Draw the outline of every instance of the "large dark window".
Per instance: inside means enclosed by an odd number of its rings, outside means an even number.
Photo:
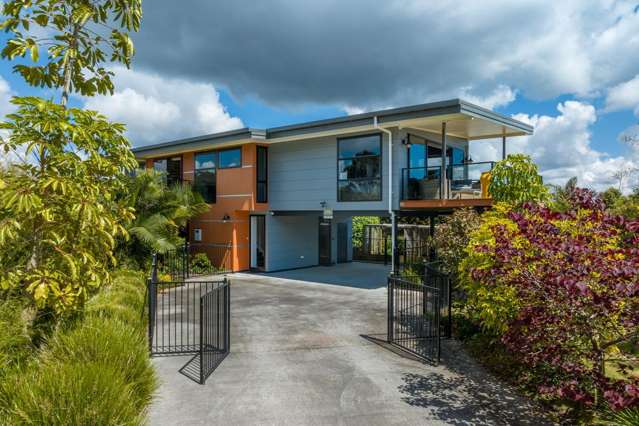
[[[176,184],[181,183],[182,179],[182,161],[181,157],[172,157],[174,158],[169,158],[154,160],[154,169],[159,172],[163,174],[166,183],[170,186]]]
[[[260,203],[266,203],[268,200],[268,187],[267,183],[268,171],[268,151],[266,147],[261,146],[257,146],[257,151],[256,190],[256,201]]]
[[[241,161],[241,148],[235,148],[231,149],[219,151],[219,168],[230,168],[241,167],[242,162]]]
[[[194,183],[193,187],[196,192],[200,193],[206,202],[211,204],[216,202],[216,172],[218,160],[218,152],[206,152],[204,153],[199,153],[195,155],[195,170]]]
[[[381,135],[368,135],[350,138],[338,139],[338,201],[378,201],[382,199],[381,169]]]

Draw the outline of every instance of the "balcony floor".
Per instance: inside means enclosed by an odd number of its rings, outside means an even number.
[[[470,198],[466,199],[441,199],[419,200],[405,200],[400,202],[400,210],[426,210],[443,212],[465,207],[482,208],[488,208],[492,206],[493,200],[489,198]]]

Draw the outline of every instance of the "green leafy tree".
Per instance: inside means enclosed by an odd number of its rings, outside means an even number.
[[[128,64],[134,51],[127,32],[139,29],[141,11],[140,0],[14,0],[3,3],[5,19],[0,25],[10,35],[1,55],[9,59],[29,55],[34,65],[17,64],[14,68],[31,85],[56,89],[61,92],[59,103],[34,97],[15,98],[11,101],[17,108],[0,127],[10,135],[0,140],[0,149],[10,156],[20,155],[26,160],[0,172],[0,287],[20,291],[29,296],[38,309],[38,318],[52,318],[72,312],[83,305],[91,291],[111,281],[110,271],[116,262],[113,253],[118,238],[127,238],[125,223],[133,218],[133,210],[114,195],[123,190],[125,173],[137,166],[124,134],[124,126],[112,123],[96,112],[66,107],[71,93],[89,95],[112,92],[111,74],[102,66],[108,53],[112,61]],[[40,49],[47,47],[47,61],[40,60]]]
[[[13,34],[2,51],[2,57],[10,59],[29,56],[35,64],[16,64],[13,69],[33,86],[61,89],[61,104],[67,104],[70,93],[77,92],[85,96],[112,93],[114,88],[111,78],[114,74],[102,65],[108,56],[112,62],[118,62],[129,66],[135,51],[128,32],[139,30],[142,13],[140,0],[13,0],[3,3],[3,13],[6,18],[0,25],[3,30]],[[46,47],[47,57],[46,63],[40,64],[40,51]]]
[[[162,175],[153,170],[142,170],[127,179],[127,185],[124,194],[124,204],[134,208],[137,217],[125,225],[131,238],[127,240],[121,238],[119,253],[137,262],[138,266],[142,266],[152,252],[163,252],[173,249],[184,241],[179,236],[179,230],[186,225],[188,220],[208,210],[208,206],[200,195],[192,190],[189,185],[175,185],[171,187],[167,187]]]
[[[498,202],[504,202],[515,205],[530,201],[547,201],[549,198],[549,191],[545,185],[536,165],[529,156],[521,154],[509,155],[504,160],[497,162],[491,173],[491,180],[489,186],[489,192],[494,200]]]
[[[436,251],[438,260],[442,262],[442,265],[447,272],[456,275],[459,265],[467,255],[466,249],[470,241],[470,235],[481,225],[481,217],[475,210],[468,208],[455,210],[450,216],[444,217],[435,229],[435,233],[433,241],[433,245]]]
[[[352,235],[353,245],[357,247],[361,247],[364,236],[364,229],[366,225],[377,224],[381,224],[380,218],[375,216],[354,216],[352,219]]]
[[[571,177],[563,186],[559,185],[548,185],[552,193],[551,196],[554,207],[561,211],[565,211],[569,209],[571,205],[571,198],[573,194],[577,187],[578,179],[577,177]]]

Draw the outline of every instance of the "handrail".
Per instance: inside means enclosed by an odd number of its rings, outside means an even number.
[[[450,164],[446,166],[445,176],[442,176],[442,170],[440,166],[408,167],[402,168],[401,179],[401,200],[408,200],[435,199],[439,198],[439,185],[435,189],[435,185],[441,183],[442,178],[448,182],[448,188],[447,192],[451,191],[450,185],[457,186],[480,182],[480,175],[493,169],[495,164],[494,160],[483,162],[467,162],[456,164]]]
[[[484,161],[482,162],[467,162],[455,164],[448,164],[446,168],[461,167],[467,167],[477,165],[483,165],[487,164],[491,165],[491,170],[497,162],[493,161]],[[441,170],[441,166],[423,166],[421,167],[408,167],[402,168],[402,171],[409,170]]]

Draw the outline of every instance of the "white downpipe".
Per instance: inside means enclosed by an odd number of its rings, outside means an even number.
[[[388,211],[391,217],[392,224],[391,228],[392,232],[391,239],[392,244],[391,259],[392,271],[395,272],[395,257],[396,247],[395,222],[396,218],[393,209],[393,143],[392,132],[385,128],[379,127],[377,116],[373,116],[375,128],[388,135],[388,152],[389,150],[388,159]]]

